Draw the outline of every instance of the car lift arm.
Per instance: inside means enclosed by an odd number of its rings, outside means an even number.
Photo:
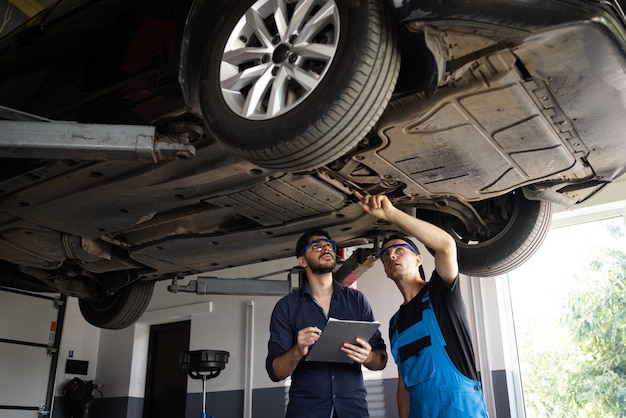
[[[95,124],[54,121],[0,106],[0,157],[17,158],[94,160],[137,160],[151,163],[171,159],[192,159],[195,155],[195,147],[182,143],[158,141],[155,127],[149,126]]]
[[[217,294],[226,295],[246,295],[279,296],[286,295],[295,287],[301,287],[306,277],[304,270],[299,266],[294,268],[277,272],[273,272],[265,275],[253,278],[223,278],[199,276],[185,285],[178,284],[178,279],[173,279],[168,291],[174,293],[186,292],[201,295]],[[348,259],[344,261],[340,268],[334,272],[334,279],[345,286],[350,286],[366,271],[373,266],[377,258],[375,249],[369,248],[357,248]],[[287,280],[260,280],[261,278],[277,275],[275,274],[288,272]],[[297,274],[297,284],[293,284],[292,274]]]
[[[176,278],[172,280],[172,284],[168,286],[168,291],[174,293],[186,292],[201,295],[215,294],[226,295],[249,295],[272,296],[280,296],[288,294],[291,291],[292,273],[298,273],[299,268],[292,268],[292,269],[275,272],[253,278],[222,278],[202,276],[197,276],[196,280],[192,280],[186,285],[179,285]],[[260,280],[261,278],[275,275],[283,272],[289,272],[287,280]]]

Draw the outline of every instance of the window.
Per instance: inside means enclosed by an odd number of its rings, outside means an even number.
[[[614,417],[626,415],[626,241],[624,237],[624,221],[621,216],[607,219],[553,228],[540,249],[530,260],[508,276],[519,358],[526,417],[566,416],[573,417]]]

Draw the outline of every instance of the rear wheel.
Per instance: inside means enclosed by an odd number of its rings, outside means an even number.
[[[100,328],[113,329],[120,329],[125,328],[135,323],[144,312],[150,301],[153,292],[155,281],[145,282],[141,282],[137,281],[120,289],[112,295],[105,297],[101,302],[95,302],[82,299],[79,300],[79,306],[82,314],[86,321],[95,326]]]
[[[459,267],[461,272],[468,275],[480,277],[489,277],[506,274],[526,262],[542,244],[550,229],[552,210],[550,202],[529,200],[519,190],[506,195],[472,204],[488,228],[480,228],[480,233],[472,232],[457,218],[448,214],[436,212],[425,214],[423,218],[441,227],[453,236],[457,242]]]
[[[204,115],[215,137],[228,147],[259,166],[282,170],[304,170],[317,167],[335,159],[353,146],[367,134],[382,113],[393,91],[399,69],[399,53],[397,49],[395,29],[386,2],[378,0],[313,0],[307,1],[259,0],[245,2],[224,12],[224,26],[210,43],[203,61],[201,83],[201,104]]]

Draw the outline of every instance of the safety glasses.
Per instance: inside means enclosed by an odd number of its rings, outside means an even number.
[[[320,252],[327,248],[329,250],[336,254],[336,242],[333,240],[325,238],[318,239],[312,240],[306,243],[300,254],[301,257],[307,251],[310,247],[312,251]]]
[[[379,254],[379,258],[384,262],[390,259],[392,255],[397,257],[401,256],[405,254],[409,251],[417,255],[417,252],[408,244],[403,243],[401,244],[397,244],[391,245],[381,250]]]

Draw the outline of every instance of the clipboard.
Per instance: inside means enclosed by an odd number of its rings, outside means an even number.
[[[377,321],[373,322],[349,320],[340,320],[333,318],[329,318],[325,328],[317,342],[309,348],[309,352],[305,358],[305,361],[338,362],[343,363],[350,363],[353,361],[340,349],[344,342],[355,344],[357,337],[362,339],[368,341],[380,326],[380,322]]]

